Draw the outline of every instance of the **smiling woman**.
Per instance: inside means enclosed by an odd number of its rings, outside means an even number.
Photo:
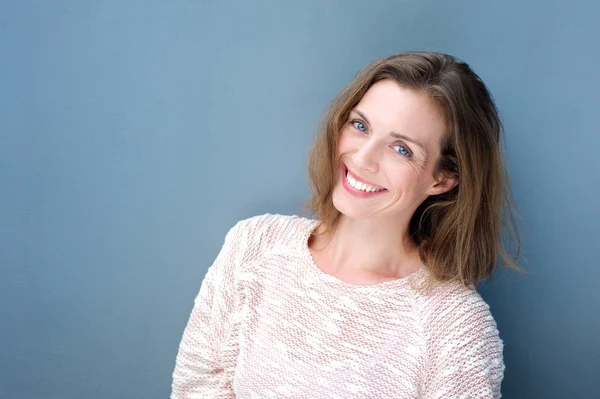
[[[356,220],[361,220],[359,231],[354,231],[344,242],[366,236],[378,238],[378,242],[385,242],[383,252],[396,247],[400,236],[404,246],[414,249],[431,274],[428,285],[444,281],[460,281],[465,287],[489,277],[496,266],[498,257],[511,269],[522,272],[515,262],[520,253],[520,239],[515,224],[510,181],[502,154],[502,126],[495,104],[486,86],[467,64],[447,54],[424,52],[406,52],[375,61],[366,67],[332,102],[323,119],[309,162],[312,197],[306,206],[322,221],[311,242],[326,242],[350,229],[338,225],[356,225]],[[369,182],[387,189],[387,195],[374,197],[369,203],[354,201],[341,190],[339,172],[344,176],[347,170],[357,182]],[[502,226],[506,226],[507,243],[516,250],[512,258],[504,246]],[[371,232],[366,233],[365,226],[377,219]]]
[[[339,182],[335,184],[332,197],[333,206],[342,214],[352,219],[385,219],[388,226],[397,231],[401,225],[408,229],[410,219],[419,205],[431,195],[440,195],[457,185],[457,179],[445,178],[438,182],[433,175],[434,162],[428,157],[429,152],[437,159],[440,151],[440,143],[444,137],[446,121],[436,105],[426,94],[403,88],[391,80],[382,80],[371,86],[350,113],[350,120],[341,130],[337,147],[337,157],[341,170]],[[378,196],[371,193],[371,186],[379,187]],[[353,197],[369,198],[373,201],[354,201]],[[407,236],[409,232],[398,232],[393,238]],[[394,130],[409,132],[412,136],[393,132]],[[358,182],[354,185],[349,184],[349,180]],[[368,192],[363,191],[365,185],[369,188]],[[355,119],[356,113],[361,119]]]
[[[307,206],[317,218],[265,214],[238,222],[227,234],[222,250],[207,272],[182,338],[173,376],[172,398],[335,398],[499,398],[504,369],[503,344],[489,308],[474,287],[493,272],[498,254],[513,270],[519,270],[502,245],[502,227],[505,223],[518,246],[518,235],[513,227],[509,183],[501,152],[501,125],[495,105],[485,85],[467,64],[443,53],[408,52],[381,59],[366,67],[332,102],[323,119],[310,159],[311,198]]]

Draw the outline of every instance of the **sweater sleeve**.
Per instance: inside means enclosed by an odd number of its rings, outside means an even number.
[[[237,223],[227,234],[223,245],[215,261],[209,268],[203,280],[180,343],[173,374],[171,399],[214,398],[235,398],[231,384],[235,361],[229,338],[232,334],[235,315],[238,299],[235,294],[235,273],[242,256],[241,222]]]
[[[489,307],[474,289],[462,292],[452,299],[444,301],[430,316],[430,322],[425,326],[428,331],[429,361],[423,399],[456,398],[473,399],[501,398],[501,385],[505,367],[503,361],[503,342],[500,338],[496,323],[490,312]]]

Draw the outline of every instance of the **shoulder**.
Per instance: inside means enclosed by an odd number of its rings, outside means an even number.
[[[496,321],[493,317],[489,306],[473,286],[465,287],[458,283],[442,283],[437,286],[428,294],[421,298],[422,319],[426,334],[432,339],[443,340],[455,334],[475,335],[493,344],[502,343],[499,337]]]
[[[489,306],[473,286],[466,287],[457,282],[437,283],[428,293],[421,296],[422,308],[425,317],[439,319],[440,316],[445,316],[460,319],[467,316],[475,311],[481,311],[486,315],[490,314],[489,310]]]
[[[473,286],[465,287],[458,283],[443,283],[421,299],[422,318],[427,350],[427,374],[424,383],[424,397],[462,397],[501,398],[500,390],[505,368],[503,360],[503,342],[500,338],[496,323],[487,304]]]
[[[458,283],[442,283],[433,289],[431,293],[421,298],[421,318],[425,335],[432,355],[444,353],[456,349],[458,357],[469,357],[476,352],[491,359],[502,359],[503,343],[498,330],[497,325],[489,306],[473,286],[465,287]]]
[[[257,256],[262,253],[267,252],[277,244],[284,243],[289,244],[300,243],[302,238],[309,233],[310,226],[316,221],[295,215],[286,215],[266,213],[238,221],[235,225],[228,233],[228,239],[232,239],[238,241],[244,249],[247,258],[252,258]]]
[[[268,233],[275,234],[285,233],[287,231],[296,229],[307,222],[312,221],[309,219],[295,215],[286,215],[266,213],[261,215],[257,215],[237,222],[236,226],[245,231],[256,232],[260,234]]]

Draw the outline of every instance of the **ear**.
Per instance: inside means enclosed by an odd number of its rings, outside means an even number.
[[[449,191],[453,188],[458,184],[458,180],[450,177],[443,177],[427,189],[426,194],[429,195],[438,195]]]

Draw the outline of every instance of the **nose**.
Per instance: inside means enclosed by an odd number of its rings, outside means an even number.
[[[379,149],[377,143],[373,140],[362,142],[362,146],[358,147],[352,156],[352,161],[355,166],[364,170],[366,170],[372,173],[377,173],[379,166],[378,161]]]

